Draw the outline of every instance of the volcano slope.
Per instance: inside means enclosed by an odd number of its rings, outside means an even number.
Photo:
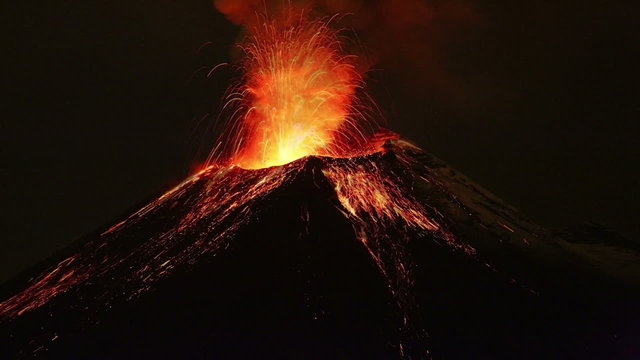
[[[403,140],[389,140],[379,152],[352,158],[307,157],[279,167],[254,170],[212,165],[113,226],[86,237],[3,286],[0,307],[1,358],[102,359],[438,359],[631,359],[640,356],[638,252],[606,244],[581,244],[579,239],[565,240],[540,227],[439,160]]]

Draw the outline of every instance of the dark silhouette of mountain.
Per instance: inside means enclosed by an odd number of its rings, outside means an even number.
[[[211,166],[116,224],[80,240],[70,247],[3,286],[0,301],[1,358],[88,359],[462,359],[632,359],[640,357],[640,259],[636,249],[621,241],[594,241],[604,233],[588,230],[556,234],[539,226],[444,163],[403,140],[389,140],[381,151],[353,158],[308,157],[280,167],[256,170]]]

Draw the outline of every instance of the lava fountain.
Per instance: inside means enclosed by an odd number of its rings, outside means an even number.
[[[281,165],[309,155],[319,155],[337,157],[351,156],[360,151],[367,141],[368,134],[374,124],[363,101],[358,100],[358,92],[362,90],[363,79],[357,68],[355,55],[344,54],[339,33],[329,27],[332,19],[309,20],[304,12],[297,15],[291,11],[274,19],[263,18],[249,30],[251,34],[240,46],[246,56],[241,66],[245,74],[240,84],[233,88],[224,107],[231,112],[227,143],[231,148],[231,162],[243,168],[254,169]]]

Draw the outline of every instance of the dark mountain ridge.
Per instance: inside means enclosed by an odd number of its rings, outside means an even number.
[[[280,167],[256,170],[211,166],[111,227],[83,239],[4,288],[0,302],[0,330],[9,336],[0,353],[9,358],[173,359],[178,358],[379,359],[406,358],[466,359],[471,358],[520,359],[631,359],[639,355],[638,253],[618,247],[607,250],[626,254],[614,263],[587,255],[579,243],[567,241],[536,224],[436,158],[401,140],[387,141],[383,151],[350,159],[308,157]]]

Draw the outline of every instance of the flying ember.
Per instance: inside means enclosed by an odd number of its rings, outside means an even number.
[[[309,155],[320,155],[337,157],[352,156],[366,141],[365,125],[372,122],[362,114],[366,112],[356,93],[362,88],[362,75],[356,69],[355,56],[344,54],[338,33],[329,27],[330,20],[309,21],[303,13],[296,16],[291,12],[272,20],[266,19],[250,29],[252,35],[240,46],[246,55],[242,65],[245,75],[241,82],[231,93],[225,107],[232,110],[230,131],[228,141],[231,148],[231,162],[244,168],[253,169],[281,165]]]

